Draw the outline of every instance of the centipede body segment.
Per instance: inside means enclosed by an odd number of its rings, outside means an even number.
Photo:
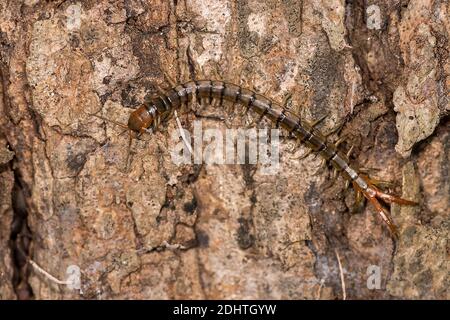
[[[221,81],[204,80],[200,81],[192,81],[177,85],[165,93],[154,97],[131,113],[128,123],[128,128],[135,132],[142,133],[152,129],[157,129],[161,122],[168,120],[174,111],[183,105],[191,102],[195,98],[219,101],[219,105],[226,101],[243,105],[249,111],[253,111],[262,118],[267,118],[277,126],[285,129],[293,136],[331,163],[336,170],[348,181],[352,184],[356,192],[362,194],[367,200],[373,204],[377,212],[386,224],[393,235],[397,236],[397,230],[387,209],[381,204],[379,200],[389,203],[397,203],[405,205],[415,205],[415,202],[391,195],[383,192],[375,186],[375,182],[366,175],[362,174],[356,166],[350,164],[349,157],[334,144],[327,141],[325,136],[311,124],[285,110],[278,104],[260,94],[233,84]]]

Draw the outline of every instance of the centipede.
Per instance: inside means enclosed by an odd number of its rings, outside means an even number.
[[[238,85],[219,80],[197,80],[179,84],[171,83],[170,90],[158,90],[158,94],[152,96],[130,114],[127,125],[118,124],[135,134],[151,133],[157,131],[158,127],[170,120],[176,110],[198,99],[204,99],[217,102],[218,107],[222,106],[225,101],[243,106],[246,112],[252,111],[257,114],[259,119],[268,119],[277,128],[282,128],[300,143],[304,144],[313,152],[319,155],[328,163],[354,188],[357,199],[365,199],[372,204],[376,212],[380,216],[393,238],[397,239],[399,235],[398,229],[393,220],[386,206],[394,203],[411,206],[417,205],[417,203],[383,191],[377,180],[372,178],[369,174],[361,172],[358,165],[350,162],[349,154],[340,148],[339,143],[331,143],[327,138],[316,126],[317,122],[308,122],[281,105],[254,90],[244,88]]]

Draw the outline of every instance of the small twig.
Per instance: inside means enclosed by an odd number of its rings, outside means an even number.
[[[321,278],[319,287],[317,291],[316,300],[320,300],[321,299],[322,289],[325,281],[326,280],[322,279]]]
[[[354,80],[352,83],[350,99],[350,106],[351,112],[349,113],[353,114],[354,108],[353,101],[354,103],[355,88],[356,86]]]
[[[142,248],[137,250],[137,253],[141,255],[141,254],[145,254],[150,253],[156,251],[160,251],[166,249],[174,251],[179,250],[183,250],[187,249],[186,247],[180,244],[170,244],[165,240],[159,245],[154,247],[146,248]]]
[[[337,258],[340,275],[341,284],[343,297],[343,300],[346,300],[346,289],[344,276],[343,271],[339,254],[337,250],[338,249],[335,249],[335,253]]]
[[[171,244],[164,240],[162,243],[162,245],[166,248],[170,250],[182,250],[186,249],[186,247],[180,244]]]
[[[67,281],[62,281],[58,279],[40,267],[37,263],[30,259],[29,258],[29,263],[39,272],[45,276],[47,278],[53,282],[62,285],[66,285],[70,283]]]
[[[187,139],[184,133],[184,131],[182,127],[181,123],[178,117],[176,110],[174,112],[175,119],[179,129],[180,135],[182,138],[190,153],[191,154],[193,154],[193,151],[190,143],[188,143]]]

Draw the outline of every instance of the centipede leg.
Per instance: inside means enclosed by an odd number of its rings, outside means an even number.
[[[197,80],[196,74],[201,76],[200,77],[200,78],[204,78],[204,74],[203,69],[199,63],[194,59],[193,55],[193,51],[190,45],[188,45],[186,52],[190,71],[192,79]]]
[[[322,122],[324,122],[322,121],[328,117],[328,115],[325,115],[320,118],[316,120],[311,123],[311,127],[313,128],[315,127]]]
[[[349,180],[345,180],[344,185],[344,189],[348,189],[350,185],[350,181]]]
[[[255,127],[264,119],[264,116],[259,116],[257,120],[254,119],[254,118],[249,121],[246,125],[246,129],[250,128]],[[247,119],[249,118],[247,115]]]
[[[351,155],[354,149],[354,148],[353,144],[347,152],[346,155],[349,159]]]
[[[377,212],[388,227],[391,234],[394,238],[398,239],[399,235],[398,230],[391,217],[390,218],[390,213],[381,205],[375,197],[366,196],[375,208]]]
[[[338,169],[337,169],[333,167],[331,178],[334,180],[336,180],[338,177],[339,173]]]
[[[291,104],[292,98],[292,94],[290,93],[288,93],[283,99],[281,106],[283,107],[283,109],[287,110],[291,109],[289,107],[290,102]]]
[[[376,194],[377,197],[388,203],[395,203],[405,205],[416,205],[419,203],[410,200],[404,199],[400,197],[395,196],[387,193],[382,192],[381,190],[373,186],[371,187],[375,190]]]
[[[348,137],[348,135],[344,135],[340,137],[334,144],[334,145],[336,148],[340,146],[338,145],[341,145]],[[329,135],[332,134],[331,132]]]
[[[337,125],[331,129],[331,130],[326,133],[324,133],[324,136],[327,137],[341,130],[343,126],[343,124],[338,124],[340,125]],[[341,143],[349,136],[344,136],[343,140],[339,143]]]
[[[195,112],[197,107],[199,103],[199,102],[196,90],[195,89],[192,95],[192,98],[190,102],[191,106],[190,109]]]
[[[312,149],[308,149],[305,153],[297,157],[292,157],[292,159],[297,160],[302,160],[309,156],[313,152]]]
[[[209,98],[200,98],[200,105],[203,109],[204,108],[209,104],[210,104],[209,102]]]
[[[176,86],[176,83],[169,75],[166,71],[163,71],[163,74],[166,80],[172,88]]]
[[[391,188],[395,185],[391,182],[389,181],[382,180],[371,178],[368,180],[374,185],[381,188]]]
[[[216,68],[212,68],[211,70],[213,74],[213,75],[215,78],[215,80],[221,80],[222,78],[220,74],[219,73]],[[217,67],[217,64],[214,65]]]
[[[166,91],[160,87],[160,86],[156,84],[155,87],[158,93],[163,96],[166,96]]]
[[[373,168],[360,167],[359,170],[359,172],[364,173],[364,174],[369,175],[374,173],[380,171],[379,169]]]
[[[364,203],[364,196],[362,192],[358,190],[355,190],[355,200],[354,205],[351,211],[353,213],[359,212],[361,209]]]

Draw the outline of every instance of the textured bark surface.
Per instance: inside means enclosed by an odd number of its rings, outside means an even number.
[[[448,298],[449,166],[449,92],[450,82],[448,1],[246,0],[148,0],[72,1],[8,0],[0,2],[0,60],[1,64],[0,139],[0,298],[110,299],[114,298],[185,299],[339,299],[343,297],[337,254],[342,262],[347,297],[355,299],[378,298]],[[195,78],[221,78],[262,92],[280,103],[290,93],[293,109],[309,121],[328,115],[321,128],[325,133],[340,124],[347,137],[344,149],[354,145],[353,159],[365,167],[377,169],[376,178],[394,182],[394,192],[421,203],[416,207],[393,206],[391,212],[400,229],[400,241],[394,242],[370,205],[352,215],[354,193],[340,178],[330,188],[331,170],[312,155],[298,160],[305,149],[286,139],[280,146],[280,171],[275,175],[264,174],[260,165],[174,165],[170,155],[176,143],[170,136],[178,128],[173,120],[162,131],[133,140],[127,167],[128,136],[120,134],[123,129],[93,116],[94,112],[126,124],[129,113],[159,86],[167,88],[166,74],[180,82]],[[227,129],[220,117],[236,128],[244,128],[245,118],[207,106],[179,116],[184,127],[192,131],[193,120],[202,120],[203,128]],[[81,291],[58,284],[30,264],[30,259],[54,277],[65,281],[68,266],[77,265],[81,271]],[[369,266],[377,266],[381,273],[379,290],[367,287]]]

